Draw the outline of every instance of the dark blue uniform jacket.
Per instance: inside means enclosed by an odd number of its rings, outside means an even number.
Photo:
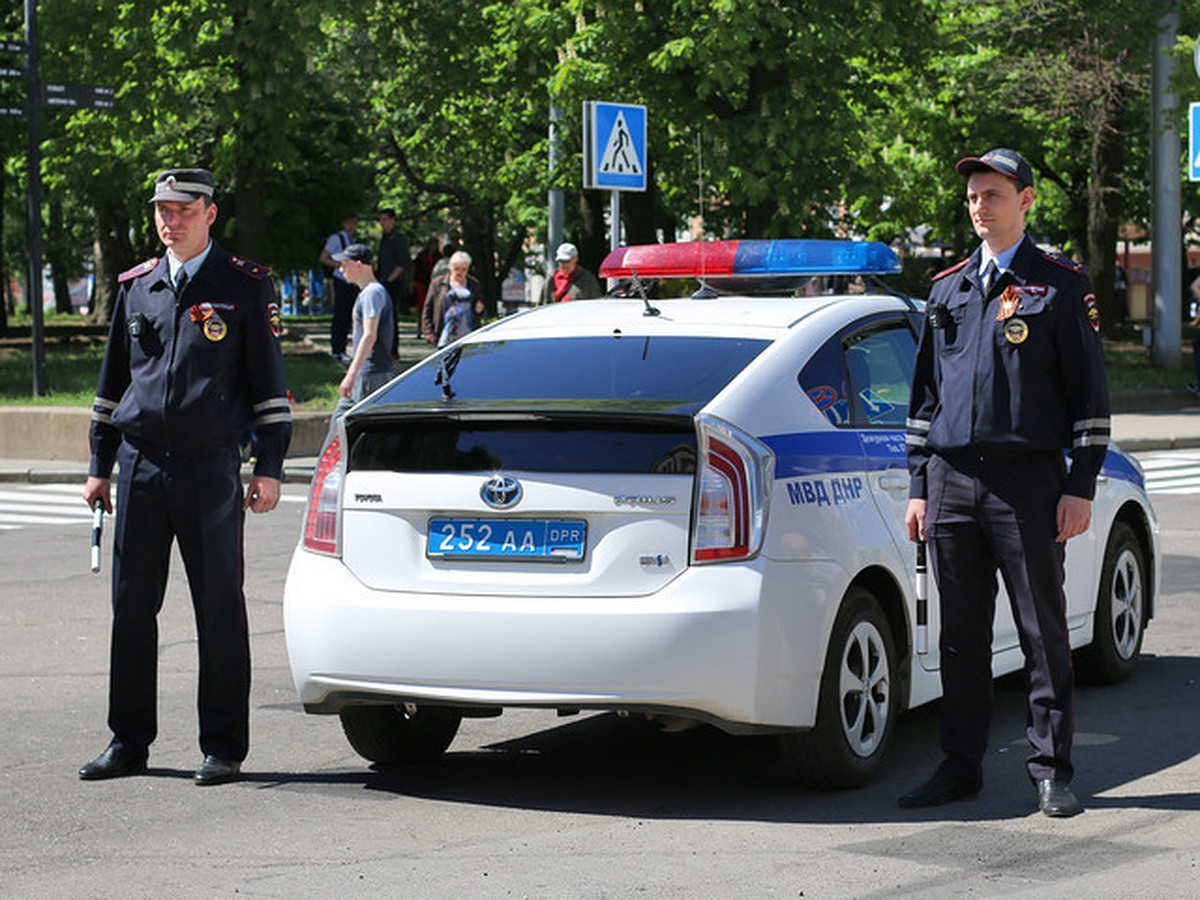
[[[970,259],[934,277],[918,349],[906,434],[912,498],[926,498],[925,467],[932,452],[942,455],[965,449],[1000,452],[1068,450],[1072,464],[1064,493],[1091,499],[1094,495],[1095,481],[1104,460],[1110,432],[1109,407],[1095,298],[1083,270],[1073,262],[1042,252],[1027,235],[1015,254],[1008,272],[1000,276],[985,299],[978,284],[979,249]],[[1007,288],[1011,315],[998,319]]]
[[[167,259],[150,260],[120,276],[107,347],[101,371],[90,430],[91,475],[109,478],[121,438],[149,453],[192,455],[236,446],[240,436],[253,426],[258,440],[255,474],[279,478],[291,434],[291,419],[278,338],[279,308],[267,269],[228,253],[214,243],[204,262],[178,298],[170,282]]]

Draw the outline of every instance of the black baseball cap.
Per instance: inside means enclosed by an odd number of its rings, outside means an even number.
[[[967,157],[958,161],[955,168],[959,175],[969,175],[978,171],[992,171],[1017,181],[1021,188],[1032,187],[1034,183],[1032,168],[1021,154],[1013,150],[1005,148],[995,148],[979,157]]]
[[[349,245],[339,252],[332,254],[332,258],[339,263],[348,260],[352,260],[364,263],[371,263],[373,259],[373,254],[371,248],[365,244],[359,243],[354,243]]]
[[[151,202],[169,201],[188,203],[203,197],[212,199],[215,187],[215,181],[212,172],[201,168],[179,168],[165,170],[159,173],[156,180],[155,189]]]

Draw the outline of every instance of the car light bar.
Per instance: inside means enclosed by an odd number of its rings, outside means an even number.
[[[621,247],[611,251],[599,269],[601,277],[624,278],[636,275],[640,278],[690,278],[802,275],[892,274],[901,271],[900,259],[890,247],[879,242],[826,240],[779,239],[775,240],[741,240],[675,243]]]

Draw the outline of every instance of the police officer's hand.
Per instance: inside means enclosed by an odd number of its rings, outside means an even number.
[[[1092,501],[1074,495],[1062,495],[1057,507],[1057,524],[1058,532],[1055,542],[1064,542],[1086,531],[1090,524]]]
[[[86,482],[83,497],[89,509],[94,509],[97,500],[101,501],[106,513],[111,514],[113,510],[111,499],[111,479],[89,476]]]
[[[275,508],[280,498],[280,480],[271,477],[254,475],[246,491],[244,508],[256,513],[263,513],[268,512]]]
[[[925,541],[925,523],[927,507],[927,499],[911,498],[906,509],[905,522],[909,539],[914,542],[920,542]]]

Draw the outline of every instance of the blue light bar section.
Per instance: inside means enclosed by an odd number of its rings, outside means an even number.
[[[846,274],[893,274],[901,271],[901,263],[895,252],[888,245],[878,242],[823,240],[778,239],[774,240],[743,240],[738,243],[731,274],[741,276],[750,276]]]

